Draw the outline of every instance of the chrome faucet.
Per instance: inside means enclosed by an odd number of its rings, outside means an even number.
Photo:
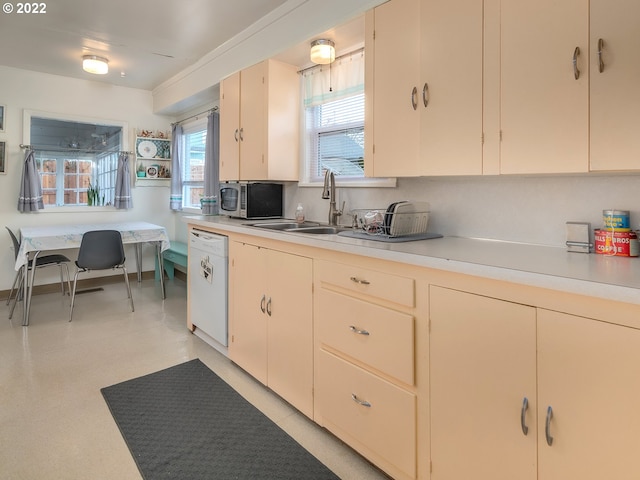
[[[337,218],[342,215],[344,207],[344,202],[342,209],[338,211],[336,204],[336,196],[335,177],[333,172],[329,169],[327,169],[325,174],[322,198],[330,200],[329,206],[328,221],[329,225],[333,226],[337,226]]]

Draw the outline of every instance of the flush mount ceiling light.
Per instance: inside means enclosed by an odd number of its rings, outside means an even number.
[[[108,73],[108,59],[101,57],[93,55],[83,55],[83,70],[89,73],[102,75]]]
[[[335,59],[335,45],[333,41],[326,39],[320,39],[314,40],[311,44],[310,59],[313,63],[320,64],[328,64],[332,63]]]

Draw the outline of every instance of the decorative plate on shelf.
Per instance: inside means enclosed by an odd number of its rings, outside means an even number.
[[[146,141],[141,141],[138,145],[137,149],[140,156],[146,158],[154,158],[157,152],[157,148],[155,144],[151,141],[145,140]]]
[[[158,178],[158,170],[157,166],[149,166],[146,171],[148,179],[149,178]]]

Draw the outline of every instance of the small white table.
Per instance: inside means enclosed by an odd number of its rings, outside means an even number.
[[[16,272],[31,259],[34,265],[40,252],[45,251],[79,248],[84,232],[98,230],[118,230],[122,236],[123,244],[135,244],[135,250],[138,281],[141,282],[142,258],[141,252],[143,243],[154,243],[159,264],[163,268],[163,257],[162,252],[170,247],[169,237],[164,227],[146,222],[122,222],[118,223],[104,223],[42,226],[38,227],[24,227],[20,229],[21,242],[15,265]],[[30,280],[26,270],[24,277],[24,309],[23,326],[27,326],[29,322],[29,314],[35,271],[33,267]],[[163,275],[161,281],[162,299],[166,297]]]

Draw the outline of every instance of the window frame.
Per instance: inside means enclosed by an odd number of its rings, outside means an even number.
[[[189,212],[201,212],[200,206],[194,205],[188,205],[184,202],[190,197],[187,193],[187,188],[200,187],[204,190],[204,179],[200,181],[185,180],[185,176],[187,169],[187,165],[185,162],[187,155],[186,147],[187,147],[186,137],[189,135],[201,132],[207,133],[208,121],[207,117],[203,117],[183,125],[182,128],[183,141],[181,142],[183,149],[180,156],[181,162],[181,173],[180,171],[182,186],[182,210]]]
[[[121,151],[129,152],[129,122],[93,117],[40,111],[36,110],[26,109],[23,112],[23,145],[31,145],[31,125],[32,117],[71,122],[120,127],[122,131],[121,142]],[[76,212],[89,209],[93,212],[100,211],[111,211],[115,210],[114,204],[107,206],[69,205],[47,205],[39,212],[46,213],[63,213]],[[97,176],[100,170],[96,170]]]

